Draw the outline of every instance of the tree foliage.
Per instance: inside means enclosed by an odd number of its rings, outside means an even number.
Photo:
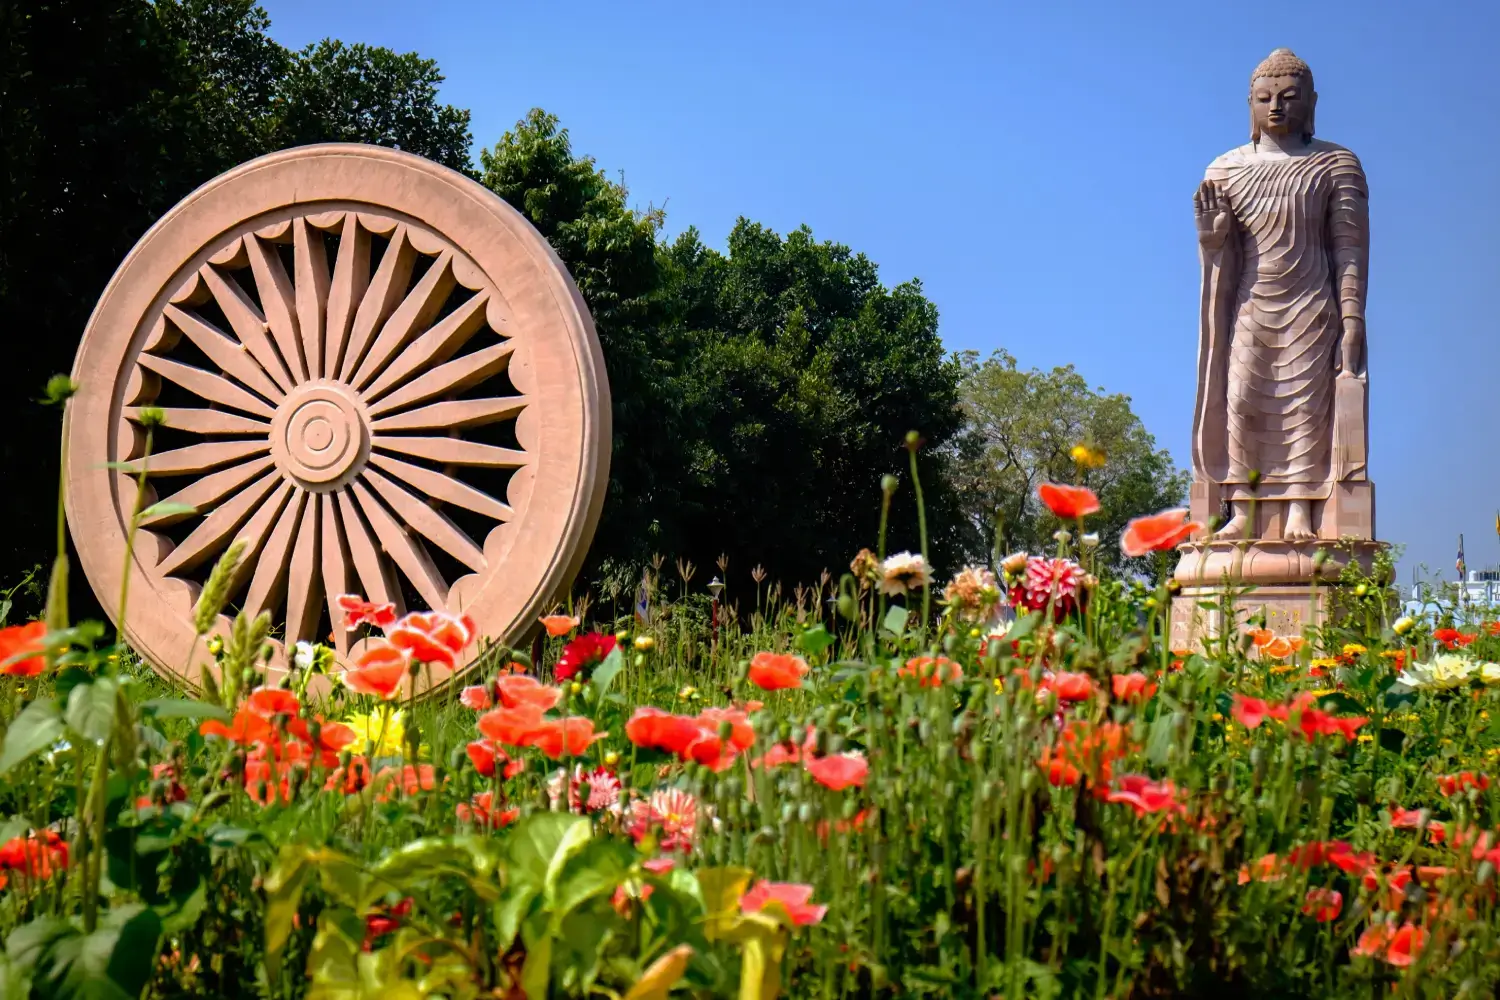
[[[974,531],[992,533],[998,524],[1003,549],[1041,551],[1052,548],[1052,535],[1061,525],[1037,500],[1036,487],[1047,481],[1087,485],[1099,496],[1103,510],[1089,518],[1086,527],[1101,534],[1101,558],[1119,561],[1118,537],[1128,519],[1184,503],[1188,480],[1131,409],[1129,397],[1094,388],[1070,365],[1046,371],[1019,369],[1015,358],[1001,349],[982,361],[972,352],[963,356],[962,404],[965,429],[956,444],[957,459],[953,465],[968,522]],[[1081,443],[1103,458],[1103,465],[1093,468],[1074,459],[1073,448]]]
[[[56,417],[34,403],[49,375],[68,370],[91,309],[118,263],[158,217],[197,186],[239,162],[284,146],[320,141],[363,141],[398,146],[458,168],[468,169],[468,112],[437,102],[438,69],[432,61],[383,49],[325,41],[294,54],[267,36],[268,17],[252,0],[35,0],[0,6],[0,162],[0,312],[15,347],[0,374],[8,427],[0,439],[0,459],[8,469],[24,469],[33,483],[57,481]],[[5,490],[0,509],[7,527],[0,556],[14,573],[46,557],[54,502],[45,489]]]

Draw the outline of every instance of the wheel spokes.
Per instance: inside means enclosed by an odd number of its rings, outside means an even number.
[[[265,244],[252,233],[244,236],[244,245],[247,253],[267,324],[284,360],[292,374],[298,382],[306,381],[308,377],[295,310],[293,289],[280,257],[274,250],[268,250]]]
[[[386,455],[372,454],[370,458],[371,463],[425,493],[444,502],[453,504],[501,522],[511,521],[516,514],[509,505],[496,500],[458,480],[434,471],[410,464]]]
[[[364,477],[385,502],[412,528],[478,573],[487,568],[487,562],[481,549],[465,533],[442,514],[371,469],[366,469]]]
[[[370,425],[376,431],[423,430],[480,426],[513,418],[528,404],[524,395],[474,400],[459,400],[439,402],[401,413],[376,419]]]
[[[267,334],[268,328],[264,317],[237,282],[223,275],[212,264],[205,264],[199,271],[217,304],[226,317],[239,340],[258,361],[274,382],[285,391],[290,391],[295,384]]]
[[[484,328],[488,293],[477,293],[404,348],[384,371],[365,390],[366,399],[376,399],[426,365],[445,362],[480,330]]]
[[[445,363],[417,377],[370,407],[371,416],[375,417],[440,396],[459,392],[472,387],[507,369],[515,348],[511,342],[502,342]]]
[[[221,405],[268,418],[274,415],[274,409],[262,400],[224,378],[199,368],[145,353],[140,356],[140,364],[202,398]]]

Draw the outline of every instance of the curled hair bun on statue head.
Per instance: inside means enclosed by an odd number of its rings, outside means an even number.
[[[1312,72],[1307,63],[1287,48],[1277,48],[1257,66],[1252,74],[1251,83],[1258,79],[1282,76],[1299,76],[1305,78],[1308,86],[1312,87]]]

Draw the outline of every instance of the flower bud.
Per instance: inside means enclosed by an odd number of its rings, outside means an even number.
[[[1091,550],[1097,548],[1100,543],[1100,537],[1098,533],[1091,532],[1083,534],[1080,538],[1080,546],[1085,550]]]
[[[1415,620],[1411,617],[1407,616],[1403,616],[1394,622],[1392,628],[1396,635],[1403,636],[1412,631],[1416,624]]]
[[[636,650],[643,652],[648,652],[653,649],[655,642],[654,637],[650,635],[639,635],[634,640],[633,644]]]
[[[881,483],[882,492],[888,497],[894,493],[898,485],[898,478],[894,475],[888,473],[882,476]]]
[[[1053,534],[1053,539],[1061,545],[1065,545],[1071,541],[1072,537],[1071,533],[1064,529],[1060,529]]]

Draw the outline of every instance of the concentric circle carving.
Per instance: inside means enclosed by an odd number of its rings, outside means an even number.
[[[205,185],[166,215],[126,258],[101,299],[78,352],[68,422],[69,512],[84,569],[110,615],[125,565],[125,536],[139,470],[148,472],[148,502],[172,502],[142,526],[129,568],[133,578],[123,626],[130,640],[161,670],[187,673],[193,640],[192,609],[213,562],[238,538],[247,548],[230,609],[271,612],[280,642],[330,641],[342,657],[350,652],[333,599],[348,591],[407,609],[440,608],[473,615],[484,635],[503,640],[528,626],[576,571],[597,520],[608,464],[609,399],[599,347],[581,297],[545,240],[503,201],[465,177],[414,156],[376,147],[332,145],[289,150],[248,163]],[[149,405],[166,414],[147,455],[141,413]]]

